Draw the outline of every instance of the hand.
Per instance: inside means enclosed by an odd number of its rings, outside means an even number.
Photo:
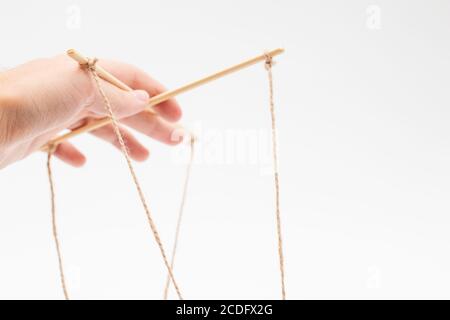
[[[107,117],[102,99],[90,74],[70,58],[65,55],[60,55],[55,57],[35,60],[0,74],[0,168],[24,158],[41,147],[49,140],[65,129],[72,130],[83,125],[92,119]],[[141,162],[148,157],[148,150],[123,126],[127,126],[164,143],[172,145],[181,142],[180,127],[173,123],[181,118],[181,109],[173,99],[154,106],[160,116],[156,116],[144,111],[150,96],[154,96],[164,91],[164,87],[138,68],[124,63],[100,59],[99,64],[122,81],[135,90],[131,92],[125,92],[102,80],[102,85],[113,107],[115,114],[122,124],[121,131],[130,152],[130,158]],[[82,166],[86,160],[84,155],[69,142],[63,142],[56,148],[55,155],[65,162],[74,166]],[[108,142],[120,149],[111,124],[90,132],[95,136]]]

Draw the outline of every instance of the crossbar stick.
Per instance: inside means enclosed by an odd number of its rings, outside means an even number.
[[[175,89],[167,91],[151,98],[145,111],[156,114],[156,111],[154,111],[153,106],[170,99],[182,93],[186,92],[240,70],[260,62],[266,61],[267,56],[273,57],[283,53],[285,49],[279,48],[266,52],[266,53],[247,60],[200,79],[187,84]],[[83,126],[61,135],[51,140],[40,149],[47,152],[49,146],[55,146],[69,139],[84,133],[103,127],[111,122],[109,118],[103,118],[101,119],[93,120]],[[126,91],[131,91],[132,89],[100,66],[101,65],[97,65],[97,73],[102,79],[109,82],[119,88]],[[88,63],[88,59],[75,50],[71,49],[66,52],[70,57],[82,65],[86,65]]]

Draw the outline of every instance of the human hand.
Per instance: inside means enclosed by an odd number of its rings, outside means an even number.
[[[0,74],[0,168],[24,158],[41,147],[59,132],[65,129],[73,130],[96,118],[107,117],[102,98],[88,72],[82,70],[78,64],[64,54],[55,57],[35,60]],[[168,100],[154,107],[159,116],[144,111],[150,97],[165,91],[163,86],[138,68],[124,63],[102,59],[98,61],[105,69],[135,90],[131,92],[123,91],[102,80],[102,85],[111,102],[115,114],[122,124],[121,131],[133,160],[142,161],[148,157],[148,150],[124,127],[127,126],[155,139],[173,146],[181,141],[180,127],[174,123],[181,118],[181,109],[175,100]],[[74,166],[82,166],[85,162],[86,158],[75,146],[68,142],[62,142],[53,153],[63,161]],[[112,125],[108,125],[90,132],[95,136],[107,141],[120,149]]]

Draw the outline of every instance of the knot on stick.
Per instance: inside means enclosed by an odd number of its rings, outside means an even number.
[[[95,72],[96,70],[96,65],[98,61],[98,58],[94,57],[95,58],[89,58],[87,59],[87,63],[85,65],[88,70],[93,71]]]
[[[273,60],[273,58],[270,54],[266,52],[267,53],[264,53],[265,58],[266,58],[265,62],[265,66],[266,70],[268,70],[272,68],[275,63]]]

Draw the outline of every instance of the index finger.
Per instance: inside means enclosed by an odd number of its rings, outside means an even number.
[[[142,70],[133,65],[115,61],[102,59],[98,61],[106,70],[122,81],[133,89],[139,89],[147,91],[152,98],[166,91],[165,87]],[[154,106],[157,113],[170,122],[178,121],[181,117],[182,113],[180,106],[175,99],[169,99]]]

